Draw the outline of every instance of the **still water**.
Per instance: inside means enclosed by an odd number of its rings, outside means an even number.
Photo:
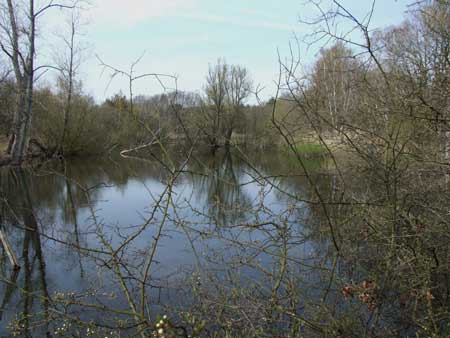
[[[139,159],[116,156],[100,159],[85,159],[49,163],[33,169],[4,169],[1,173],[1,225],[22,268],[17,274],[12,271],[6,253],[1,250],[0,317],[0,336],[12,336],[14,323],[21,327],[20,335],[31,337],[50,336],[57,328],[59,319],[69,317],[81,321],[89,320],[107,325],[112,319],[125,316],[129,306],[122,282],[126,285],[132,297],[140,298],[140,285],[147,267],[149,273],[144,286],[147,294],[146,310],[153,315],[167,313],[173,309],[187,308],[195,303],[193,289],[202,286],[215,290],[218,284],[237,283],[248,285],[256,282],[262,288],[271,283],[272,273],[278,270],[282,246],[292,263],[303,262],[297,267],[304,281],[316,285],[319,278],[314,271],[328,268],[322,259],[330,247],[328,236],[315,226],[314,219],[320,218],[320,212],[309,208],[304,201],[311,199],[313,192],[307,179],[288,155],[274,151],[247,155],[222,152],[192,155],[188,161],[181,155],[172,162],[182,171],[174,178],[160,161],[154,158]],[[313,178],[326,194],[331,183],[329,176],[316,174]],[[322,159],[305,161],[312,173],[319,173],[323,166]],[[319,288],[309,288],[309,296],[314,298]],[[117,310],[111,314],[105,307]],[[70,302],[55,304],[69,298]]]

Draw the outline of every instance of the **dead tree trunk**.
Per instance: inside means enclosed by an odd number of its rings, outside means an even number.
[[[68,45],[70,52],[69,59],[69,63],[67,73],[68,88],[67,89],[67,99],[64,110],[64,122],[62,134],[61,139],[60,149],[60,153],[64,154],[65,150],[65,145],[67,133],[70,117],[72,105],[73,88],[74,80],[74,75],[75,71],[74,67],[75,45],[76,24],[74,19],[72,16],[72,20],[70,23],[70,40],[68,41]]]
[[[3,44],[2,49],[8,56],[12,63],[18,88],[17,99],[17,105],[14,117],[13,134],[12,133],[13,142],[10,150],[11,160],[13,164],[21,164],[27,152],[28,148],[32,118],[33,89],[34,81],[35,36],[35,23],[36,17],[34,9],[34,0],[30,0],[27,16],[29,21],[27,34],[28,38],[27,53],[26,57],[21,53],[19,37],[20,28],[17,22],[16,13],[16,7],[11,0],[7,0],[8,12],[8,17],[11,29],[10,40],[10,51]]]

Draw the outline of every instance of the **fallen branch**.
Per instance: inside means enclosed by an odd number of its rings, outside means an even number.
[[[131,152],[138,151],[147,147],[157,144],[157,138],[160,133],[161,130],[159,129],[154,135],[154,136],[151,141],[145,144],[138,146],[134,148],[122,150],[120,153],[121,156],[125,158],[129,158],[130,156],[125,155]]]
[[[3,230],[0,230],[0,240],[7,254],[12,266],[13,266],[15,270],[19,270],[20,268],[20,266],[16,257],[13,251],[5,233],[4,234]]]

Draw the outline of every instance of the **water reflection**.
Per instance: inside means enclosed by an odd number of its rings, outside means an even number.
[[[200,201],[207,208],[209,215],[216,220],[216,224],[223,225],[234,223],[245,218],[244,211],[251,206],[250,196],[244,189],[242,184],[245,179],[242,160],[239,164],[239,158],[233,159],[230,152],[226,151],[222,153],[218,153],[202,162],[207,168],[191,168],[201,175],[192,175],[192,183],[196,199]],[[234,165],[233,160],[238,163]]]
[[[157,202],[160,196],[164,202],[169,174],[156,161],[115,158],[109,159],[76,160],[65,163],[53,163],[36,170],[2,169],[2,226],[13,244],[14,251],[20,259],[21,271],[14,276],[4,258],[1,268],[2,283],[0,289],[2,297],[0,334],[12,333],[7,324],[15,323],[25,337],[50,335],[54,327],[49,327],[50,318],[58,318],[62,310],[55,293],[75,293],[78,299],[62,312],[107,324],[108,319],[94,308],[89,314],[80,314],[80,303],[110,305],[125,311],[128,302],[105,254],[108,249],[102,234],[127,264],[120,268],[131,294],[138,294],[139,275],[158,232],[158,226],[164,222],[154,261],[150,269],[151,279],[146,287],[152,301],[152,311],[156,312],[168,305],[191,304],[194,298],[190,284],[193,273],[202,274],[211,282],[216,278],[231,285],[239,280],[258,283],[261,293],[279,292],[282,287],[276,280],[275,276],[282,273],[285,265],[307,259],[315,247],[322,252],[328,251],[329,241],[317,233],[313,226],[305,227],[305,220],[318,215],[301,201],[311,199],[314,194],[303,175],[293,174],[294,166],[281,154],[277,153],[247,157],[237,156],[227,152],[213,154],[196,154],[173,186],[173,195],[168,199],[166,221],[163,208]],[[297,267],[300,278],[297,283],[317,281],[310,270],[308,278],[303,268]],[[127,239],[148,223],[147,227],[126,247]],[[326,193],[330,186],[328,177],[320,177],[322,188]],[[290,252],[288,263],[283,253]],[[311,161],[311,165],[321,167],[316,161]],[[98,297],[113,293],[114,297]],[[320,240],[315,245],[310,239]]]
[[[13,271],[9,280],[6,280],[6,287],[3,300],[2,309],[2,315],[8,308],[8,303],[12,302],[13,294],[18,289],[14,286],[20,284],[20,300],[18,304],[15,304],[16,310],[20,309],[21,316],[16,321],[21,328],[25,337],[31,337],[32,325],[30,321],[30,313],[39,313],[44,323],[43,329],[48,337],[51,334],[48,329],[49,315],[48,309],[49,305],[49,296],[46,272],[46,263],[43,251],[41,239],[38,228],[38,223],[36,219],[28,181],[23,169],[19,168],[15,168],[8,173],[9,177],[8,182],[13,182],[14,190],[14,197],[5,201],[10,209],[9,216],[12,218],[11,227],[16,227],[17,233],[16,244],[14,248],[17,255],[20,255],[21,267],[21,272]],[[20,235],[24,236],[20,247]],[[2,224],[7,231],[7,222]],[[4,212],[6,208],[3,204],[2,208]]]

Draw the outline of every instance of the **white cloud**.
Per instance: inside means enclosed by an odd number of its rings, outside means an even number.
[[[186,14],[181,14],[177,16],[179,17],[208,22],[212,23],[225,24],[249,28],[264,28],[276,30],[288,31],[293,32],[296,26],[287,24],[276,22],[264,20],[249,20],[244,17],[237,17],[237,18],[218,15]]]
[[[91,12],[91,18],[93,23],[97,23],[121,26],[132,26],[150,18],[160,17],[179,14],[179,13],[194,7],[195,0],[130,0],[126,1],[122,0],[95,0],[93,3],[93,8]]]

